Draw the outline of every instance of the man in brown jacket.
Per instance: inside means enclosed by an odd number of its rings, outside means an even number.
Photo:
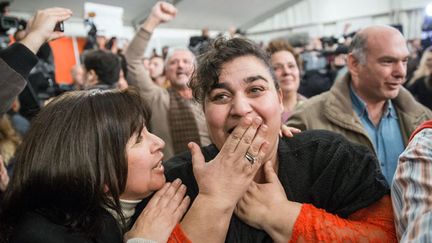
[[[287,124],[303,130],[316,129],[323,129],[333,131],[342,134],[350,140],[365,145],[375,152],[380,162],[380,166],[387,182],[391,183],[396,168],[398,157],[407,144],[408,138],[415,128],[424,121],[432,118],[432,111],[418,103],[408,91],[402,87],[406,77],[407,60],[409,55],[405,39],[398,30],[388,26],[370,26],[357,33],[353,40],[348,57],[348,65],[349,73],[341,79],[336,81],[331,90],[308,100],[292,115]]]

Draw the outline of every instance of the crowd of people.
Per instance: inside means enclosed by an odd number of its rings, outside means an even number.
[[[274,242],[427,242],[431,241],[432,205],[429,193],[432,187],[432,113],[431,108],[432,86],[432,49],[426,49],[418,55],[418,67],[407,82],[408,66],[412,56],[403,35],[394,27],[377,25],[362,28],[346,43],[336,46],[323,60],[316,49],[300,51],[284,39],[274,39],[264,48],[242,36],[210,38],[207,33],[203,43],[194,43],[192,48],[171,48],[160,55],[155,53],[148,59],[143,58],[153,31],[161,24],[175,20],[178,10],[168,2],[157,2],[126,48],[118,50],[115,37],[106,45],[97,45],[82,54],[82,65],[73,66],[74,85],[55,97],[36,97],[29,78],[40,63],[40,51],[50,41],[65,36],[53,27],[72,16],[70,9],[52,8],[36,11],[19,40],[0,51],[0,242],[16,243],[23,242]],[[32,96],[38,105],[21,112],[20,101],[25,104]]]

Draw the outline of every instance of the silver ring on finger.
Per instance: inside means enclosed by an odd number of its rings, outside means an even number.
[[[255,164],[258,160],[258,159],[257,157],[252,155],[251,153],[247,152],[246,151],[245,157],[250,163],[251,165]]]

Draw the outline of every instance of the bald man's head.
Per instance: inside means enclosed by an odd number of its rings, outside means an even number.
[[[358,95],[368,104],[383,102],[390,99],[394,99],[398,94],[401,86],[405,81],[406,76],[407,64],[409,53],[405,39],[397,29],[387,26],[370,26],[357,33],[353,40],[350,53],[347,60],[348,67],[351,77],[353,88]]]
[[[349,52],[362,64],[365,64],[367,55],[369,50],[369,46],[382,41],[388,38],[399,38],[405,40],[403,36],[400,31],[393,27],[385,25],[374,25],[365,28],[359,31],[354,37],[350,46]]]

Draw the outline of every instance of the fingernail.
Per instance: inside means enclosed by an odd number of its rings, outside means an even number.
[[[178,178],[174,180],[173,184],[178,185],[179,185],[181,184],[181,180]]]
[[[262,118],[261,117],[257,117],[254,119],[255,123],[255,124],[260,125],[262,122]]]

